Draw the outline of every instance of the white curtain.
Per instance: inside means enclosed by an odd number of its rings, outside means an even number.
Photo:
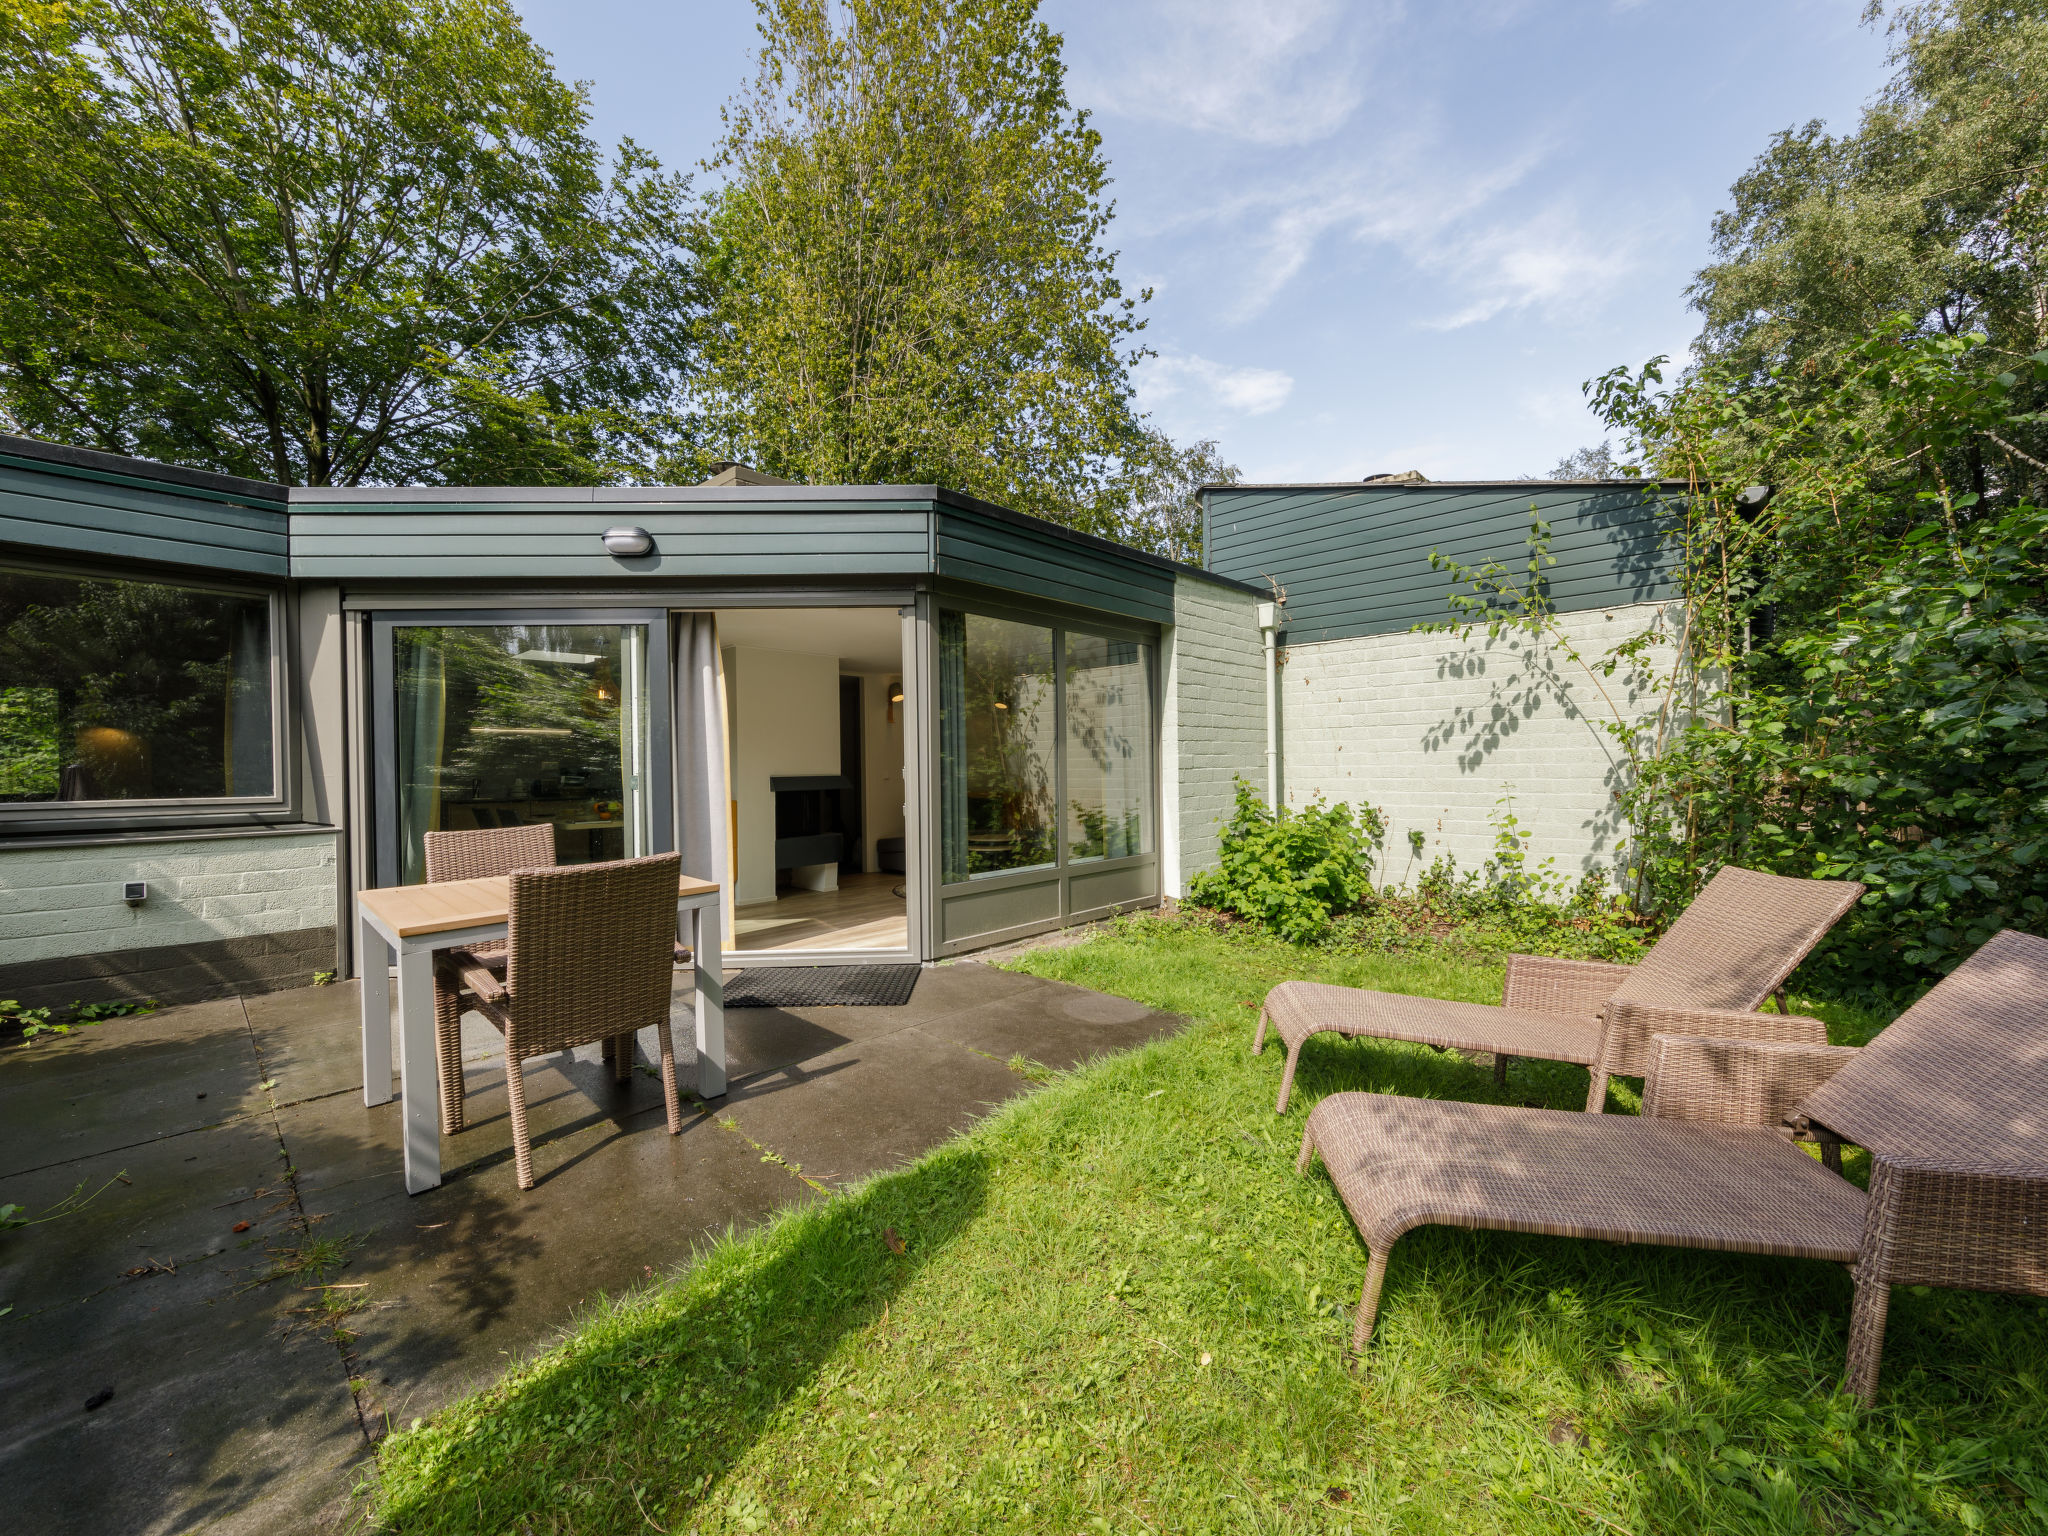
[[[714,614],[701,612],[679,615],[674,673],[677,778],[677,845],[685,874],[721,882],[722,931],[726,948],[734,947],[733,868],[730,829],[726,688]]]

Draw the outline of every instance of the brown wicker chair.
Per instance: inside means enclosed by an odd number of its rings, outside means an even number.
[[[468,831],[429,831],[424,834],[425,880],[430,883],[510,875],[516,869],[553,867],[557,860],[553,825],[539,823],[508,828]],[[454,963],[438,955],[434,981],[436,1055],[440,1084],[442,1134],[454,1135],[465,1129],[460,1024],[463,1007],[461,982]],[[493,961],[502,969],[505,944],[499,942],[476,945],[468,952],[475,961]]]
[[[1570,1113],[1343,1092],[1320,1101],[1308,1118],[1297,1169],[1305,1173],[1319,1155],[1370,1252],[1352,1345],[1362,1351],[1371,1336],[1391,1248],[1412,1227],[1437,1224],[1821,1259],[1851,1265],[1856,1290],[1848,1347],[1847,1388],[1868,1405],[1875,1396],[1891,1284],[1913,1284],[2048,1295],[2048,968],[2048,938],[2003,932],[1863,1049],[1660,1034],[1651,1041],[1643,1117],[1591,1117]],[[1871,1150],[1869,1195],[1790,1144],[1790,1135],[1830,1134]]]
[[[1269,1022],[1288,1047],[1275,1113],[1286,1112],[1302,1045],[1317,1032],[1407,1041],[1449,1049],[1493,1053],[1498,1082],[1515,1056],[1562,1061],[1589,1067],[1588,1113],[1603,1110],[1609,1076],[1645,1074],[1651,1037],[1659,1032],[1825,1044],[1821,1022],[1786,1012],[1781,986],[1816,944],[1864,893],[1859,883],[1788,878],[1726,865],[1636,965],[1510,955],[1502,1006],[1420,998],[1303,981],[1286,981],[1269,992],[1258,1021],[1253,1054],[1262,1052]],[[1778,993],[1779,1013],[1756,1012],[1771,994]]]
[[[610,1060],[616,1082],[631,1078],[634,1036],[649,1025],[656,1029],[669,1132],[679,1134],[682,1122],[669,1017],[680,855],[671,853],[642,858],[512,873],[506,963],[502,972],[459,950],[452,952],[473,1007],[505,1035],[506,1075],[518,1185],[529,1190],[534,1184],[522,1065],[533,1056],[600,1041],[614,1042]]]

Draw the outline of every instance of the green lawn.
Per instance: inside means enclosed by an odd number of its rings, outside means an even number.
[[[1831,1266],[1438,1229],[1412,1233],[1396,1252],[1374,1348],[1358,1373],[1342,1357],[1366,1255],[1323,1177],[1293,1174],[1302,1117],[1321,1094],[1348,1087],[1491,1100],[1490,1071],[1423,1048],[1317,1041],[1305,1053],[1293,1110],[1272,1116],[1280,1054],[1248,1055],[1255,1001],[1279,978],[1307,975],[1430,995],[1496,1000],[1499,967],[1449,961],[1342,958],[1141,922],[1083,945],[1028,955],[1018,967],[1181,1011],[1194,1022],[1181,1036],[1065,1076],[913,1166],[725,1244],[686,1272],[591,1317],[565,1344],[383,1448],[380,1513],[403,1532],[850,1532],[1883,1531],[2048,1529],[2048,1308],[2032,1300],[1902,1291],[1894,1303],[1880,1407],[1867,1415],[1837,1394],[1851,1287]],[[1582,1071],[1519,1064],[1506,1097],[1572,1108],[1584,1100]],[[1881,1019],[1824,1007],[1839,1040],[1862,1040]]]

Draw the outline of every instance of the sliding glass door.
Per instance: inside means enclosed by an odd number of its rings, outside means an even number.
[[[1154,646],[1139,638],[973,611],[940,609],[936,629],[939,802],[937,809],[939,894],[936,937],[942,953],[1157,898]]]
[[[375,625],[379,884],[416,883],[424,878],[424,833],[544,824],[554,828],[555,856],[563,864],[627,857],[664,849],[670,841],[665,742],[666,615],[516,612],[481,615],[379,615]]]

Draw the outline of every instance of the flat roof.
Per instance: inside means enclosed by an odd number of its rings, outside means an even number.
[[[0,434],[0,454],[109,475],[283,505],[291,488],[282,485],[167,464],[157,461],[46,442],[38,439]]]
[[[815,501],[925,501],[1043,532],[1073,544],[1251,592],[1258,588],[1204,569],[995,504],[940,485],[811,485],[401,486],[306,487],[281,485],[166,464],[157,461],[0,434],[0,454],[101,474],[284,506],[289,510],[318,508],[328,513],[371,512],[392,502],[553,504],[566,508],[686,502],[710,511]]]
[[[1664,489],[1687,488],[1690,482],[1672,479],[1561,480],[1545,477],[1532,479],[1410,480],[1349,480],[1330,482],[1238,482],[1200,485],[1199,492],[1239,490],[1400,490],[1481,489],[1515,487],[1558,489],[1584,488],[1603,489],[1627,489],[1653,486]]]

